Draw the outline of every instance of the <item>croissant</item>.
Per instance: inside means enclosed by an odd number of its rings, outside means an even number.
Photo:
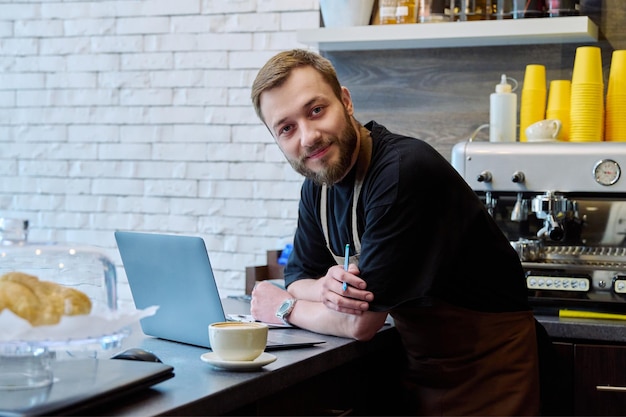
[[[0,276],[0,312],[7,308],[20,317],[30,322],[32,326],[51,325],[56,324],[60,321],[62,316],[83,315],[90,313],[92,307],[91,300],[81,291],[48,281],[40,281],[38,277],[20,272],[10,272]]]

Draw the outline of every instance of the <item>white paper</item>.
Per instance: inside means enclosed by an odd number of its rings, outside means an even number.
[[[271,328],[289,328],[294,326],[287,324],[279,324],[263,322],[255,320],[251,314],[227,314],[227,321],[246,322],[258,322],[267,324]]]
[[[107,308],[99,308],[95,307],[89,315],[63,316],[60,322],[56,325],[38,326],[33,326],[27,321],[16,315],[8,309],[4,309],[0,314],[0,343],[21,342],[39,342],[47,344],[96,339],[120,333],[125,328],[145,317],[151,316],[156,313],[158,306],[152,306],[142,310],[131,308],[119,309],[113,312]]]

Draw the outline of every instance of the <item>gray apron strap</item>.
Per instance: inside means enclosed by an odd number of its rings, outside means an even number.
[[[361,137],[359,155],[357,161],[357,171],[355,180],[352,207],[352,228],[354,255],[350,256],[350,263],[358,264],[361,247],[360,236],[359,238],[357,223],[357,207],[364,179],[370,164],[372,149],[372,142],[370,132],[361,126],[360,136]],[[334,258],[338,265],[344,265],[345,256],[337,256],[330,247],[329,242],[327,207],[327,184],[322,185],[320,204],[320,218],[327,248]]]

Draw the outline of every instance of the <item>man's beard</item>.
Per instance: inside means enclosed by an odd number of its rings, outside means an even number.
[[[312,148],[308,149],[306,154],[301,156],[297,159],[290,159],[288,160],[295,171],[319,184],[333,185],[342,179],[347,173],[352,161],[352,157],[357,143],[357,132],[350,120],[350,116],[346,113],[346,124],[338,137],[324,138]],[[313,153],[318,149],[327,146],[335,142],[339,147],[339,161],[334,164],[326,164],[318,173],[306,167],[305,163],[307,155]]]

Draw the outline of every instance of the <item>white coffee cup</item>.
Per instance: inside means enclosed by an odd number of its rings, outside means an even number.
[[[560,120],[556,119],[544,119],[546,120],[541,120],[530,125],[525,130],[527,141],[553,141],[557,139],[561,129],[562,124]]]
[[[262,354],[267,344],[268,328],[267,324],[252,322],[217,322],[209,325],[208,328],[209,339],[212,351],[223,360],[228,361],[252,361]]]

